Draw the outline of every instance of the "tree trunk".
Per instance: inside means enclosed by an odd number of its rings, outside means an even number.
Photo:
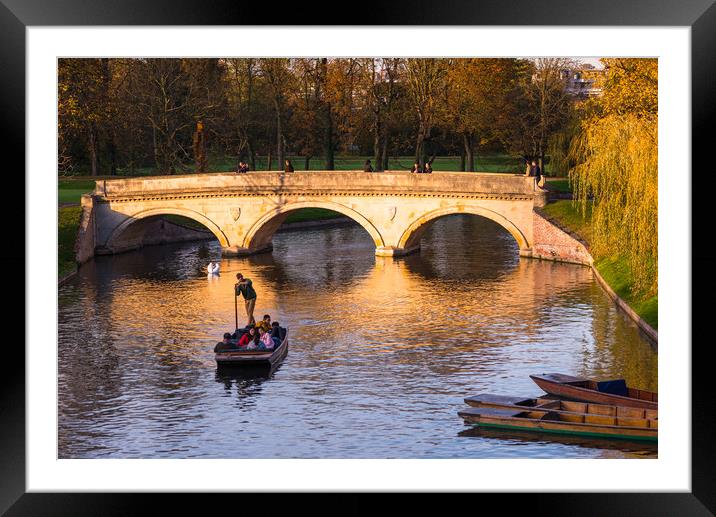
[[[116,149],[116,145],[113,132],[110,136],[109,146],[110,164],[110,175],[115,176],[117,175],[117,168]]]
[[[97,141],[96,132],[94,127],[90,126],[88,138],[89,138],[89,142],[88,142],[90,154],[90,160],[91,176],[98,176],[98,164]]]
[[[269,149],[267,157],[267,169],[265,170],[269,171],[272,170],[272,157],[271,150]]]
[[[463,133],[463,140],[464,148],[466,163],[466,171],[474,172],[475,168],[474,164],[474,160],[473,139],[471,134]]]
[[[281,125],[281,119],[279,114],[277,112],[277,155],[278,167],[280,171],[283,167],[284,163],[283,148],[283,137]]]
[[[415,155],[415,162],[419,164],[421,168],[423,165],[423,152],[424,136],[422,128],[418,133],[416,140]]]
[[[254,171],[256,170],[256,166],[255,155],[253,151],[253,149],[249,140],[247,140],[247,148],[248,158],[250,169],[250,170]]]
[[[464,172],[465,170],[466,161],[465,160],[465,152],[464,145],[461,149],[460,154],[461,161],[460,164],[460,171]]]
[[[375,170],[379,171],[383,170],[382,142],[381,140],[380,127],[379,123],[376,121],[374,128],[375,133],[373,146],[374,148],[374,156]]]
[[[110,58],[102,58],[101,60],[103,67],[103,84],[105,97],[110,114],[109,120],[107,124],[108,136],[108,147],[110,166],[109,174],[113,176],[116,175],[117,170],[116,157],[116,151],[115,134],[113,122],[113,118],[111,115],[113,105],[111,91],[111,79]]]
[[[161,173],[161,167],[158,146],[157,142],[156,127],[152,125],[153,152],[154,154],[155,168],[157,173]]]
[[[381,171],[389,170],[388,142],[388,135],[386,134],[383,139],[382,154],[383,161]]]
[[[327,67],[328,67],[327,58],[321,58],[320,67],[320,88],[324,96],[322,102],[322,109],[324,132],[324,144],[325,170],[335,170],[332,113],[331,104],[325,98],[327,76],[328,72]]]
[[[334,159],[333,130],[330,104],[327,102],[325,110],[325,118],[324,122],[325,126],[324,144],[325,164],[325,170],[334,170],[335,166]]]
[[[306,155],[305,157],[304,166],[304,170],[310,170],[310,161],[312,157],[311,155]]]

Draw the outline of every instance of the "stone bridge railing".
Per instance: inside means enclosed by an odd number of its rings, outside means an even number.
[[[159,216],[171,214],[192,218],[207,227],[220,242],[224,253],[229,255],[255,253],[271,249],[271,237],[290,212],[304,208],[324,208],[343,214],[361,224],[375,241],[377,255],[401,255],[418,249],[421,236],[432,221],[445,215],[467,213],[490,218],[508,230],[517,241],[521,254],[529,256],[532,252],[533,232],[533,207],[545,205],[547,192],[536,186],[533,178],[515,174],[440,172],[429,174],[412,174],[401,171],[370,173],[358,171],[312,171],[291,173],[276,172],[216,173],[106,180],[99,180],[91,197],[96,253],[113,253],[138,247],[144,242],[149,222]]]

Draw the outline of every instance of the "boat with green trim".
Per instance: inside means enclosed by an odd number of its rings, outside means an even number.
[[[459,416],[464,419],[466,423],[488,428],[499,428],[604,438],[654,441],[658,441],[658,419],[636,418],[584,413],[577,413],[536,408],[522,408],[518,409],[483,407],[471,407],[458,412]]]
[[[599,415],[613,417],[658,420],[658,410],[621,406],[598,404],[586,402],[570,401],[551,398],[534,398],[488,394],[479,394],[463,399],[467,404],[474,407],[523,410],[528,409],[544,409],[557,412],[564,412],[582,414]]]

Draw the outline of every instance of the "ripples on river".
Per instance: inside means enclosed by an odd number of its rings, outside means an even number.
[[[531,373],[558,372],[597,377],[625,377],[629,384],[657,391],[657,355],[632,322],[616,310],[586,267],[520,258],[514,238],[491,221],[473,216],[451,216],[440,219],[426,232],[420,253],[397,260],[375,256],[372,238],[359,226],[277,233],[272,254],[221,260],[221,277],[209,278],[202,272],[208,261],[220,259],[219,243],[205,242],[152,247],[112,257],[102,257],[82,267],[77,279],[59,288],[59,458],[555,458],[656,457],[656,446],[563,437],[555,439],[528,433],[473,430],[456,415],[464,406],[463,397],[483,392],[535,396],[542,393],[527,376]],[[289,328],[290,350],[282,365],[268,376],[218,372],[212,348],[223,333],[234,328],[233,285],[237,271],[252,279],[258,292],[255,315],[267,313]],[[245,316],[239,304],[240,325]]]

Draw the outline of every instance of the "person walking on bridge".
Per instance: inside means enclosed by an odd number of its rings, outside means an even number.
[[[257,295],[252,285],[251,279],[246,278],[245,279],[241,273],[237,273],[237,282],[235,285],[235,295],[237,296],[242,295],[245,300],[245,307],[248,319],[247,327],[255,324],[255,320],[253,314],[255,306]]]

